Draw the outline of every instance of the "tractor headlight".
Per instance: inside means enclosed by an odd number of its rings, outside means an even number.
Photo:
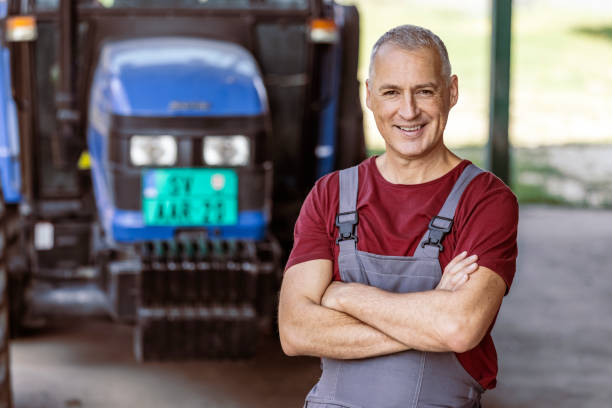
[[[177,144],[176,140],[173,136],[167,135],[148,136],[142,135],[133,135],[130,140],[130,159],[133,165],[138,166],[170,166],[175,164],[177,159]]]
[[[226,165],[231,166],[243,166],[248,164],[250,156],[250,143],[249,138],[243,135],[235,135],[231,136],[207,136],[204,138],[203,157],[206,164],[214,166]]]

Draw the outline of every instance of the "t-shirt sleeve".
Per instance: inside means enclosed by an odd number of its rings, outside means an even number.
[[[458,231],[456,253],[467,250],[469,254],[475,254],[479,257],[478,261],[479,265],[490,269],[500,275],[507,285],[506,294],[512,283],[516,268],[517,247],[518,207],[517,199],[510,189],[492,174],[484,174],[480,180],[476,179],[466,190],[466,202],[461,206],[465,208],[464,221]]]
[[[306,198],[301,208],[294,230],[294,244],[285,269],[286,270],[292,266],[304,262],[317,259],[323,259],[334,260],[332,249],[330,246],[330,237],[327,230],[328,218],[330,213],[329,180],[332,175],[330,175],[317,182]]]

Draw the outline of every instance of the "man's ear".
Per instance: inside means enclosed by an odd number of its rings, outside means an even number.
[[[457,75],[452,75],[450,79],[449,89],[450,97],[450,108],[454,107],[456,104],[458,100],[458,79]]]
[[[368,79],[366,79],[366,105],[371,111],[371,99],[370,84],[370,80]]]

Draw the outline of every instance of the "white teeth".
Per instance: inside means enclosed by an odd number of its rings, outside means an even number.
[[[416,131],[422,128],[424,126],[422,125],[416,125],[418,126],[408,127],[401,127],[399,128],[405,131]]]

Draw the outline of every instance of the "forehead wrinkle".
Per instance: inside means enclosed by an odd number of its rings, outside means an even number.
[[[378,87],[378,90],[388,89],[397,90],[401,89],[401,87],[397,85],[391,84],[383,84]]]
[[[428,83],[419,84],[414,86],[413,88],[416,89],[431,87],[437,89],[440,87],[439,84],[438,84],[434,82],[426,82]]]

